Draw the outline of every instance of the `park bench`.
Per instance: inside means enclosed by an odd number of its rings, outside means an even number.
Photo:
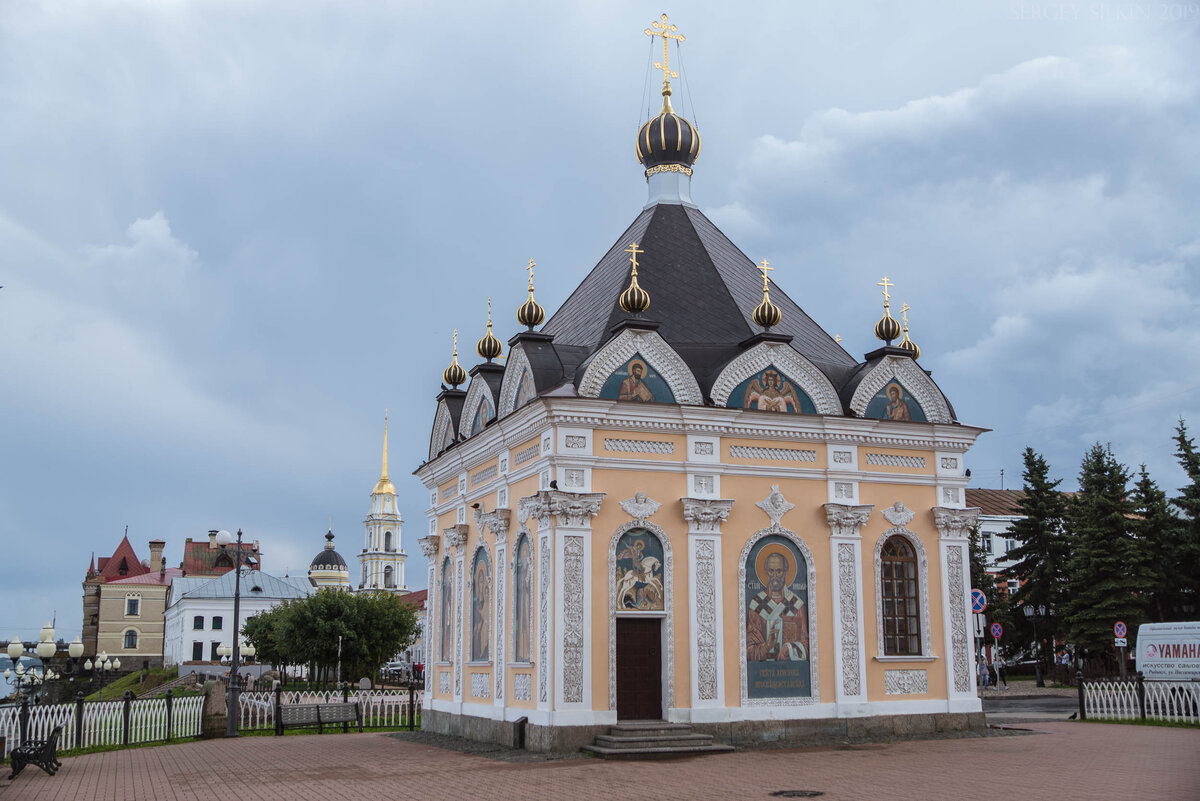
[[[50,775],[54,775],[61,764],[57,757],[57,744],[63,725],[58,725],[52,730],[50,737],[44,740],[28,740],[11,752],[11,766],[12,770],[9,780],[14,779],[27,765],[32,764],[41,768]]]
[[[359,731],[363,731],[361,710],[356,702],[339,702],[337,703],[311,704],[287,704],[278,706],[276,734],[281,735],[284,729],[317,725],[319,733],[323,733],[324,724],[343,724],[346,729],[350,723],[357,724]]]

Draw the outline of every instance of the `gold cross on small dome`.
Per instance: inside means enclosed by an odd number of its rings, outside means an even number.
[[[663,58],[661,63],[655,62],[654,69],[661,70],[664,74],[664,94],[669,94],[669,78],[679,78],[678,73],[669,69],[668,56],[668,48],[669,40],[675,40],[679,42],[685,41],[685,36],[676,33],[679,27],[669,23],[667,13],[663,13],[660,21],[651,22],[651,27],[645,29],[644,33],[650,37],[659,36],[663,39]]]
[[[631,254],[630,258],[634,275],[636,275],[636,271],[638,266],[637,260],[637,256],[646,251],[639,249],[636,242],[631,242],[630,246],[623,251]]]
[[[889,288],[895,286],[895,284],[889,281],[888,277],[886,275],[881,282],[877,282],[877,285],[883,287],[883,295],[885,303],[890,300]]]

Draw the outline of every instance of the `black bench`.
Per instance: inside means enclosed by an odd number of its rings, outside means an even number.
[[[317,725],[319,733],[323,733],[323,726],[329,724],[343,724],[346,730],[351,723],[357,724],[359,732],[363,731],[361,710],[357,702],[340,702],[338,703],[312,704],[287,704],[277,706],[276,727],[276,735],[283,734],[283,729]]]
[[[28,740],[11,752],[11,766],[12,770],[9,780],[14,779],[27,765],[32,764],[38,766],[50,775],[54,775],[62,763],[57,758],[57,744],[63,725],[58,725],[52,731],[50,737],[44,740]]]

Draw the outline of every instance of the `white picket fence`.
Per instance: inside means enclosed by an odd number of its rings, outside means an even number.
[[[132,744],[198,736],[201,732],[202,714],[204,698],[200,695],[172,698],[171,733],[167,732],[167,702],[165,697],[130,701],[128,742]],[[84,702],[80,743],[81,748],[104,745],[121,745],[124,738],[124,700]],[[63,725],[59,743],[59,751],[73,750],[77,741],[77,704],[73,702],[53,705],[30,705],[26,737],[31,740],[48,738],[55,726]],[[0,708],[0,734],[5,737],[5,759],[20,742],[19,705]]]
[[[1145,719],[1151,720],[1174,721],[1195,724],[1200,723],[1200,682],[1188,681],[1183,682],[1144,680]],[[1142,711],[1137,680],[1083,680],[1084,710],[1086,717],[1105,720],[1126,720],[1141,719]]]
[[[349,693],[347,701],[361,704],[364,727],[399,727],[409,725],[411,714],[422,707],[423,690],[414,693],[415,709],[409,709],[409,695],[407,690],[356,690]],[[274,715],[275,693],[270,691],[244,691],[239,694],[239,728],[243,730],[270,729],[274,727]],[[343,702],[341,691],[281,691],[280,696],[280,705],[301,704],[332,703]]]

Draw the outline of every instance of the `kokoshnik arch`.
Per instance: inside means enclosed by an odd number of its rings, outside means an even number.
[[[890,316],[891,281],[882,280],[884,312],[873,333],[886,344],[858,361],[773,283],[767,261],[755,266],[691,201],[690,183],[701,146],[699,131],[673,109],[665,52],[662,110],[639,128],[635,148],[649,187],[649,202],[549,320],[534,297],[534,263],[530,259],[528,293],[504,362],[489,310],[486,333],[475,348],[483,361],[467,371],[458,362],[457,341],[437,402],[427,460],[415,471],[430,493],[427,536],[419,542],[429,561],[430,658],[423,724],[436,730],[505,742],[515,721],[526,718],[528,748],[574,748],[617,721],[649,718],[691,723],[722,741],[814,725],[813,721],[884,716],[911,726],[982,726],[969,631],[967,535],[979,510],[965,508],[964,455],[984,429],[961,425],[936,383],[918,364],[904,305],[901,322]]]

